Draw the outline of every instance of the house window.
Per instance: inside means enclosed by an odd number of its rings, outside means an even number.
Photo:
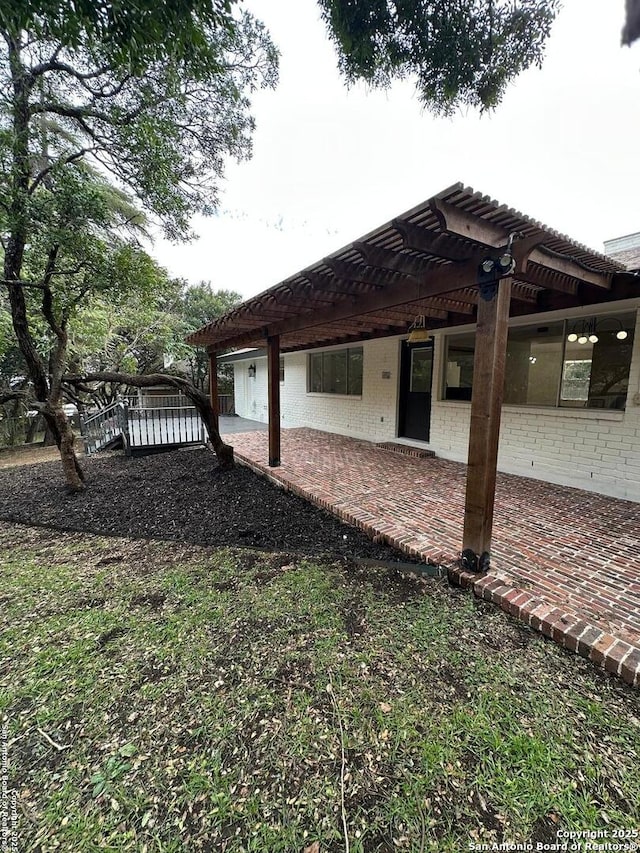
[[[560,396],[560,405],[564,407],[582,407],[612,409],[624,409],[627,395],[629,372],[633,347],[633,314],[617,316],[614,323],[608,318],[601,318],[597,321],[594,334],[596,341],[588,340],[584,343],[566,341],[563,369],[563,379]],[[618,334],[627,331],[627,337],[620,340]],[[577,325],[569,323],[568,327],[572,332]]]
[[[556,406],[562,371],[564,334],[564,323],[562,321],[543,325],[509,329],[505,369],[504,403],[513,405]]]
[[[285,371],[284,358],[280,356],[279,363],[279,382],[282,383],[285,381]]]
[[[475,337],[473,333],[447,337],[447,353],[445,361],[444,394],[444,400],[471,400]]]
[[[575,401],[584,402],[589,399],[589,390],[592,359],[565,359],[563,367],[562,383],[561,388],[561,400],[566,401]]]
[[[504,403],[513,405],[621,409],[625,406],[632,351],[635,314],[630,313],[596,318],[594,340],[580,334],[585,342],[567,340],[573,331],[580,330],[588,322],[581,318],[509,329],[505,370]],[[454,400],[470,400],[473,380],[474,334],[464,334],[447,337],[443,399]],[[625,338],[618,337],[621,331],[627,332]]]
[[[362,392],[363,360],[363,351],[361,347],[310,354],[308,364],[308,388],[309,392],[347,395],[352,396],[361,396]]]

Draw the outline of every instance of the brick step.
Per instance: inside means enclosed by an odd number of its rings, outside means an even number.
[[[376,448],[388,451],[398,453],[416,458],[430,458],[435,457],[435,452],[432,450],[415,447],[392,442],[377,443]]]

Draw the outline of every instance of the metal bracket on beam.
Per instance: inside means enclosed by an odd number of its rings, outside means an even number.
[[[490,555],[488,551],[483,552],[481,555],[477,555],[472,549],[468,548],[462,551],[460,559],[460,565],[463,570],[475,573],[486,573],[490,567]]]
[[[486,301],[490,301],[496,297],[499,280],[512,274],[515,266],[515,261],[512,250],[512,238],[507,244],[490,253],[481,261],[478,271],[478,285],[481,298]]]
[[[479,289],[480,297],[486,301],[490,301],[496,297],[498,286],[498,279],[494,279],[489,281],[479,281]]]

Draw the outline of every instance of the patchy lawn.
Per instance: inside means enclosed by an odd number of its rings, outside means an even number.
[[[346,851],[345,833],[352,853],[468,850],[471,841],[553,842],[558,830],[634,830],[640,826],[640,702],[637,694],[492,608],[439,580],[418,581],[341,558],[327,559],[61,532],[0,524],[0,587],[1,617],[0,709],[8,722],[10,786],[18,788],[18,849],[41,851],[259,851],[265,853]]]

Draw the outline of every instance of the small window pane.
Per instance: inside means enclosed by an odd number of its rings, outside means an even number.
[[[592,407],[615,409],[625,409],[633,344],[633,324],[630,318],[623,330],[628,332],[626,339],[622,340],[617,337],[618,330],[598,330],[598,341],[593,348],[589,395],[587,406]]]
[[[574,320],[567,323],[568,334],[578,335],[578,340],[566,343],[566,347],[561,398],[561,406],[575,406],[592,408],[625,409],[630,365],[633,346],[633,334],[635,322],[635,313]]]
[[[431,346],[428,348],[419,348],[411,350],[410,392],[424,392],[429,393],[431,390],[431,378],[433,358],[433,350]]]
[[[448,339],[447,355],[445,369],[445,379],[444,398],[448,400],[471,400],[473,377],[474,349],[475,336],[472,332],[464,335],[459,335]]]
[[[323,389],[326,393],[341,394],[347,394],[347,351],[323,353]]]
[[[322,392],[322,353],[310,355],[310,392]]]
[[[572,406],[570,405],[584,406],[589,397],[589,389],[591,377],[592,359],[592,345],[588,344],[580,349],[567,342],[563,370],[561,393],[561,401],[563,405]]]
[[[357,397],[362,395],[363,359],[363,351],[361,347],[348,350],[348,384],[349,382],[348,393]]]
[[[561,321],[542,325],[511,329],[508,338],[505,378],[504,402],[508,404],[547,406],[556,406],[561,375],[564,325]]]

